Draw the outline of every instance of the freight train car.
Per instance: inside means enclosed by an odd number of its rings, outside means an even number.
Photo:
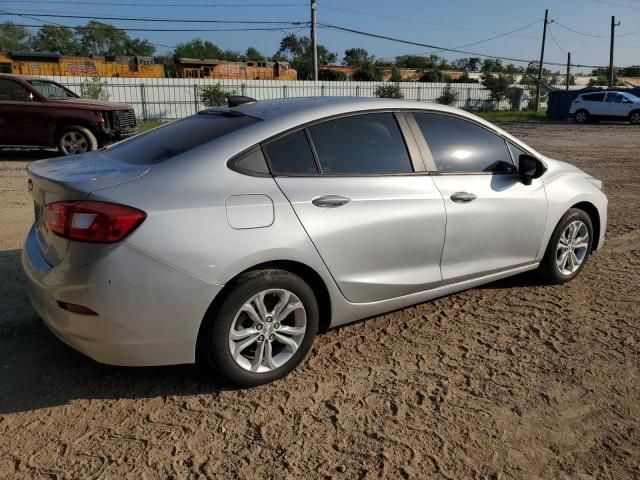
[[[154,63],[153,57],[130,56],[112,56],[92,55],[88,57],[80,57],[64,56],[53,53],[21,52],[12,52],[8,53],[0,53],[0,73],[8,73],[28,75],[90,76],[105,77],[165,78],[164,65]]]
[[[249,61],[245,62],[226,61],[209,59],[179,58],[176,61],[176,67],[178,76],[184,78],[223,79],[252,80],[297,80],[297,72],[286,62]]]

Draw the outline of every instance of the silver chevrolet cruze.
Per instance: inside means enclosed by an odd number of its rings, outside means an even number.
[[[232,97],[229,108],[211,109],[86,155],[34,162],[28,166],[29,186],[35,204],[35,222],[27,238],[22,258],[32,304],[51,330],[65,342],[99,362],[136,366],[201,362],[239,385],[258,385],[284,376],[305,358],[318,331],[414,304],[537,268],[545,281],[559,283],[573,279],[583,268],[591,252],[603,246],[608,208],[601,182],[568,164],[546,158],[509,134],[467,112],[443,106],[396,100],[341,98],[309,98],[260,101]]]

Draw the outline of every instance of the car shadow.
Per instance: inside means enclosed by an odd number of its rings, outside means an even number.
[[[0,161],[32,161],[50,158],[54,158],[62,155],[55,149],[25,148],[0,148]]]
[[[100,364],[77,352],[56,338],[44,325],[31,306],[27,295],[25,282],[20,267],[20,250],[0,251],[0,368],[0,415],[34,410],[67,404],[78,399],[128,399],[151,398],[172,395],[196,395],[200,394],[217,395],[222,391],[235,389],[221,378],[194,365],[185,365],[158,367],[117,367]],[[536,284],[532,276],[523,274],[487,285],[480,288],[517,288]]]

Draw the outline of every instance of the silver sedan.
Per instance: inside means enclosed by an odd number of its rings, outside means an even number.
[[[537,268],[543,282],[565,283],[580,274],[592,252],[603,246],[608,205],[600,181],[566,163],[549,159],[505,132],[467,112],[443,106],[396,100],[337,98],[312,98],[260,101],[234,97],[232,107],[208,110],[86,155],[34,162],[28,166],[30,190],[35,204],[35,222],[26,240],[22,258],[32,304],[49,328],[63,341],[101,363],[136,366],[201,362],[240,385],[256,385],[283,377],[305,358],[319,329],[325,329],[425,301]]]

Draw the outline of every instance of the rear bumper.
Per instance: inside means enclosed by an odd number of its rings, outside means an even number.
[[[54,267],[50,266],[42,256],[33,227],[27,238],[22,254],[22,265],[26,276],[28,293],[34,308],[47,326],[57,337],[75,349],[101,363],[130,366],[143,366],[191,363],[195,362],[195,347],[200,323],[209,305],[223,286],[210,284],[150,256],[124,243],[119,245],[106,256],[86,266],[72,267],[64,261]],[[70,312],[61,308],[57,301],[79,304],[94,310],[98,315],[85,315]]]

